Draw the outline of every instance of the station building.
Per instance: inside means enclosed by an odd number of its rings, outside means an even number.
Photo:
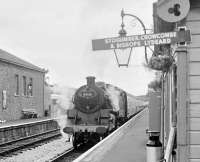
[[[171,152],[172,158],[170,161],[185,162],[195,162],[200,161],[200,1],[196,0],[192,0],[176,1],[177,4],[181,3],[181,12],[185,12],[186,2],[190,2],[190,7],[188,12],[186,16],[181,21],[173,22],[168,22],[163,20],[158,16],[157,11],[159,0],[153,6],[154,30],[155,33],[176,31],[182,27],[186,27],[186,30],[189,29],[191,34],[191,43],[186,43],[171,45],[167,47],[170,53],[174,57],[174,62],[168,71],[164,72],[162,76],[162,105],[161,107],[162,111],[161,118],[162,116],[161,133],[162,133],[161,140],[163,144],[166,155],[168,146],[170,144],[173,151]],[[171,138],[172,132],[175,128],[175,138],[172,144]],[[163,3],[163,7],[165,4],[167,9],[169,3],[175,2],[165,0],[167,1]],[[156,50],[163,50],[159,47],[155,47]]]
[[[0,113],[0,122],[22,119],[23,118],[27,118],[26,114],[30,115],[34,115],[31,117],[40,117],[44,116],[44,109],[45,103],[44,94],[45,89],[44,85],[45,77],[45,70],[36,66],[17,57],[3,50],[0,50]]]

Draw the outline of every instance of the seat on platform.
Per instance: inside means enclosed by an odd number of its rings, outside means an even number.
[[[37,118],[38,113],[37,112],[35,109],[22,109],[22,119],[35,118]]]

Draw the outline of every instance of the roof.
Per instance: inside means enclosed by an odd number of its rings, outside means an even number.
[[[45,73],[45,70],[28,62],[17,57],[1,49],[0,50],[0,61],[6,62],[12,64],[23,67],[29,69]]]

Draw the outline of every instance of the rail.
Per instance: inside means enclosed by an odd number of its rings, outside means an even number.
[[[25,140],[33,138],[38,137],[42,135],[48,134],[53,132],[60,131],[60,128],[55,129],[51,130],[50,130],[40,133],[28,136],[19,138],[14,140],[9,141],[2,143],[0,143],[0,147],[1,147],[12,144],[13,143],[14,143]]]
[[[60,154],[59,154],[51,159],[47,161],[50,162],[56,162],[60,160],[58,159],[60,159],[67,154],[72,153],[70,152],[74,151],[74,148],[72,147],[70,148],[64,152]]]
[[[18,151],[19,150],[37,143],[57,137],[61,135],[60,132],[56,133],[52,133],[55,132],[56,132],[60,129],[55,129],[53,130],[47,131],[45,132],[30,136],[11,141],[1,144],[0,145],[0,156],[4,156],[12,152]]]
[[[171,127],[170,130],[169,137],[165,153],[164,158],[164,160],[162,161],[166,162],[170,162],[170,157],[171,157],[174,144],[174,141],[176,133],[176,128],[175,127]]]

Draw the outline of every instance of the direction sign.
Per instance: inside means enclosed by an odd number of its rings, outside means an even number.
[[[123,37],[117,37],[100,39],[92,40],[92,46],[93,50],[107,50],[118,49],[135,47],[148,46],[157,45],[168,44],[172,44],[180,42],[189,42],[191,39],[190,34],[190,30],[179,30],[181,31],[173,32],[157,33],[151,34],[139,35],[135,35]]]

